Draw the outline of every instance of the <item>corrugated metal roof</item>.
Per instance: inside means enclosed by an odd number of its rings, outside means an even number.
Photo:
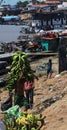
[[[32,5],[28,4],[28,6],[34,7],[38,7],[42,8],[43,7],[47,7],[49,5],[47,4],[30,4]]]
[[[49,2],[49,0],[45,2],[48,4],[60,4],[60,1],[56,0],[58,1],[54,0],[50,0]]]

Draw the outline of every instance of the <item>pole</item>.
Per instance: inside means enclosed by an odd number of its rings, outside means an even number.
[[[66,47],[64,42],[63,44],[64,40],[63,41],[62,36],[59,41],[59,46],[58,50],[59,52],[59,73],[61,73],[63,71],[67,70],[66,63],[67,65],[66,61],[67,63],[66,58]]]

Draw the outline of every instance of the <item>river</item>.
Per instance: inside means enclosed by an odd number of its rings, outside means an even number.
[[[20,32],[22,25],[16,26],[18,25],[0,25],[0,43],[3,42],[10,42],[14,41],[17,42],[19,40],[17,39],[20,34]]]

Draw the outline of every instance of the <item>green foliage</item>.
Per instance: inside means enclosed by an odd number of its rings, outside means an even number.
[[[4,113],[4,117],[3,121],[6,127],[6,130],[40,130],[41,128],[44,124],[44,118],[46,118],[41,116],[43,115],[40,115],[30,114],[26,112],[21,112],[21,114],[20,113],[20,112],[19,112],[15,114],[16,113],[13,113],[17,111],[12,109],[14,109],[13,107],[9,113],[9,109],[8,111],[5,112],[7,113]],[[20,116],[15,116],[19,114]],[[11,114],[12,113],[14,114]]]
[[[24,1],[24,2],[19,1],[18,3],[17,1],[17,5],[20,7],[26,7],[28,3],[28,1]]]
[[[12,63],[10,72],[7,74],[9,74],[8,79],[6,86],[9,91],[10,91],[15,88],[15,84],[18,79],[20,76],[21,74],[23,78],[29,77],[34,75],[33,74],[33,73],[31,69],[29,61],[27,57],[27,54],[23,52],[19,51],[15,53],[14,52],[12,59]]]

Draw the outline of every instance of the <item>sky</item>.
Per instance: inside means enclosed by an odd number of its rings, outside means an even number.
[[[15,5],[17,2],[21,1],[21,2],[24,2],[24,1],[30,1],[30,0],[2,0],[3,2],[2,2],[2,5],[4,4],[4,5],[8,5],[9,3],[10,5]],[[1,0],[0,0],[1,1]]]

